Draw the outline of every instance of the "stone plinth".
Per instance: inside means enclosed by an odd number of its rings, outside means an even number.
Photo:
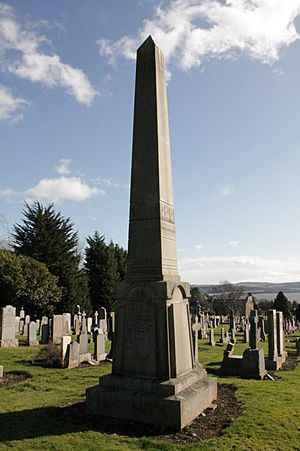
[[[241,376],[244,378],[259,379],[263,379],[266,374],[264,353],[263,349],[247,349],[244,351],[243,358]]]

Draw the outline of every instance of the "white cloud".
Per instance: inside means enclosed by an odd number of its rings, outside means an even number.
[[[228,246],[233,248],[238,246],[238,241],[234,240],[230,240],[232,241],[228,241],[227,244]]]
[[[58,166],[55,167],[55,169],[58,173],[62,175],[66,175],[70,174],[71,170],[70,172],[69,166],[72,161],[72,159],[60,159],[59,162]]]
[[[95,195],[105,194],[104,190],[95,187],[91,187],[80,180],[82,179],[75,177],[59,177],[61,178],[45,179],[40,180],[36,186],[25,191],[24,194],[30,198],[58,202],[65,200],[72,200],[78,202],[82,202]]]
[[[39,82],[49,87],[62,87],[66,89],[68,93],[75,97],[78,102],[83,104],[90,105],[97,93],[82,70],[74,68],[70,65],[62,62],[59,56],[51,50],[51,42],[44,36],[35,31],[33,24],[28,24],[24,26],[17,20],[12,7],[1,3],[0,8],[0,52],[1,68],[19,77],[35,82]],[[42,51],[42,48],[48,47],[48,55]]]
[[[6,188],[0,191],[0,197],[7,198],[7,199],[15,197],[26,198],[27,201],[35,200],[55,202],[60,203],[58,202],[69,200],[77,202],[82,202],[94,196],[106,194],[104,190],[96,187],[92,187],[83,182],[79,177],[60,177],[59,178],[45,179],[47,178],[41,180],[33,187],[21,192],[15,191],[9,188]]]
[[[224,198],[227,197],[231,196],[234,192],[235,190],[233,185],[229,184],[227,184],[221,188],[219,192],[220,196]]]
[[[200,250],[204,248],[204,245],[202,244],[198,244],[193,247],[197,250]]]
[[[19,97],[15,97],[10,90],[6,87],[0,84],[0,122],[15,122],[21,120],[23,117],[21,110],[24,106],[29,105],[29,102],[24,99]]]
[[[179,260],[180,273],[183,279],[193,283],[218,283],[223,280],[227,280],[233,283],[244,281],[263,282],[286,282],[299,281],[300,267],[300,262],[298,263],[287,260],[268,259],[257,256],[242,256],[237,256],[219,257],[221,256],[209,257],[183,258]]]
[[[205,58],[215,57],[220,58],[231,58],[241,55],[267,63],[272,63],[278,59],[280,50],[300,38],[295,28],[295,19],[300,13],[300,0],[225,0],[175,0],[167,3],[165,7],[157,6],[152,20],[145,20],[136,36],[124,36],[115,42],[105,39],[99,39],[100,54],[106,56],[110,64],[115,64],[118,58],[134,59],[137,47],[151,34],[156,42],[163,51],[167,62],[173,58],[179,67],[186,71],[201,64]]]

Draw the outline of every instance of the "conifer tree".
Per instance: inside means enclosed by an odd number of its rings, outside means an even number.
[[[26,203],[26,207],[23,211],[24,218],[22,224],[15,225],[13,235],[15,252],[19,255],[31,256],[41,262],[45,263],[51,273],[58,277],[58,284],[62,290],[62,300],[57,309],[57,312],[74,312],[77,304],[86,304],[83,307],[89,310],[89,303],[87,297],[87,293],[83,294],[82,274],[79,268],[80,256],[78,250],[78,236],[69,218],[64,218],[60,212],[55,212],[53,204],[45,207],[37,201],[30,205]]]
[[[94,310],[102,306],[111,311],[114,307],[114,290],[117,282],[123,280],[126,272],[127,252],[122,248],[111,241],[108,246],[105,242],[105,237],[100,235],[97,230],[93,236],[88,236],[87,241],[88,245],[86,249],[85,260],[85,268],[88,274],[89,280],[90,297]]]

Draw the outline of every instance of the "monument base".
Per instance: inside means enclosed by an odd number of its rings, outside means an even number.
[[[264,353],[263,349],[246,349],[244,352],[242,366],[241,377],[246,378],[259,379],[263,379],[266,374],[265,364]]]
[[[287,354],[285,351],[281,356],[277,356],[275,359],[271,360],[267,358],[265,360],[265,366],[267,370],[272,370],[276,371],[280,369],[283,364],[286,360]]]
[[[177,378],[162,382],[110,375],[101,377],[97,386],[86,389],[86,405],[88,414],[124,419],[146,423],[163,425],[175,430],[180,430],[192,421],[217,399],[217,380],[206,376],[206,371],[199,367]]]
[[[8,340],[2,339],[4,340],[0,340],[0,347],[18,347],[18,339],[12,339]]]

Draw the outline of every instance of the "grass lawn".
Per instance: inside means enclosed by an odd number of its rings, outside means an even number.
[[[244,380],[237,378],[219,378],[219,383],[232,384],[237,387],[236,396],[244,405],[244,414],[233,422],[225,431],[224,436],[191,445],[176,445],[169,442],[159,441],[150,437],[135,438],[113,434],[104,434],[92,429],[64,421],[60,413],[60,407],[85,400],[85,389],[98,383],[99,376],[111,372],[111,364],[106,364],[100,367],[87,367],[68,370],[58,369],[46,369],[33,363],[39,351],[39,347],[20,346],[12,349],[0,348],[0,364],[4,365],[4,372],[25,372],[30,376],[27,380],[0,390],[0,449],[30,450],[34,449],[69,450],[183,450],[258,450],[263,451],[300,450],[300,365],[293,371],[277,372],[279,378],[274,381],[264,381]],[[199,359],[212,374],[219,367],[225,346],[210,347],[207,340],[199,340]],[[238,342],[235,348],[235,353],[242,353],[245,346],[241,341],[242,336],[237,334]],[[295,348],[295,344],[287,341],[287,350]],[[216,334],[217,342],[219,329]],[[287,340],[292,340],[291,335]]]

